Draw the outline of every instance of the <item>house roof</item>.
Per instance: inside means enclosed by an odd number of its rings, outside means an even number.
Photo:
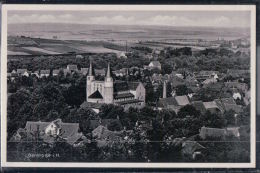
[[[88,98],[99,99],[103,99],[103,97],[101,93],[97,90],[95,92],[91,94]]]
[[[27,121],[25,128],[26,131],[29,132],[37,132],[39,129],[39,132],[44,131],[45,131],[45,129],[49,124],[54,123],[60,128],[61,128],[61,137],[66,138],[67,138],[76,134],[79,130],[79,124],[77,123],[64,123],[59,119],[58,119],[51,122],[39,122]]]
[[[115,81],[114,84],[114,92],[126,91],[129,90],[129,87],[126,81]]]
[[[181,96],[176,96],[175,99],[178,105],[180,106],[184,106],[190,103],[188,97],[185,95]]]
[[[152,66],[160,67],[161,65],[159,61],[151,61],[149,65],[154,65]]]
[[[192,104],[195,108],[196,109],[200,111],[202,113],[206,112],[206,109],[202,101],[193,101]]]
[[[67,65],[67,68],[70,70],[77,70],[77,65],[76,65],[71,64]]]
[[[177,103],[174,97],[168,97],[166,98],[160,98],[158,104],[159,107],[166,107],[170,105],[177,105]]]
[[[61,69],[54,69],[53,72],[53,74],[59,74],[60,70]]]
[[[231,104],[225,104],[225,110],[227,111],[232,110],[236,112],[237,113],[243,112],[242,111],[242,106],[241,105]]]
[[[50,74],[50,70],[40,70],[40,74]]]
[[[131,99],[133,100],[129,100],[117,102],[117,104],[121,105],[130,104],[143,102],[143,101],[136,99]]]
[[[17,73],[22,74],[28,71],[26,70],[28,69],[17,69]]]
[[[215,101],[210,101],[212,102],[203,102],[203,104],[206,109],[219,108],[216,103]]]
[[[104,126],[105,127],[109,126],[111,123],[115,123],[120,124],[118,125],[122,127],[122,125],[120,121],[121,120],[115,119],[104,119],[98,120],[100,119],[96,119],[94,120],[90,120],[90,127],[88,128],[93,129],[94,129],[98,127],[100,125]]]
[[[132,90],[136,90],[140,83],[141,82],[128,82],[129,89]]]
[[[104,139],[112,135],[114,135],[114,134],[113,132],[109,130],[105,127],[101,125],[100,125],[92,131],[92,133],[93,137],[97,137],[99,139]]]
[[[206,148],[198,143],[199,142],[193,141],[184,141],[182,145],[182,150],[184,154],[192,154],[197,151],[200,150],[204,149]]]
[[[226,134],[226,130],[224,129],[216,128],[202,127],[200,130],[200,136],[204,136],[217,137],[222,137]]]
[[[103,104],[101,103],[95,103],[84,101],[86,102],[84,102],[79,106],[82,108],[91,108],[100,109],[101,108]]]

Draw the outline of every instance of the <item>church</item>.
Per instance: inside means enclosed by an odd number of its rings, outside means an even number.
[[[100,108],[102,104],[112,104],[121,106],[126,110],[131,107],[140,108],[144,106],[145,104],[145,90],[144,85],[140,82],[117,81],[114,81],[113,77],[112,76],[110,68],[110,64],[108,64],[107,72],[104,80],[102,81],[95,80],[94,70],[92,66],[92,63],[90,63],[89,71],[87,76],[86,89],[86,102],[82,103],[81,107],[87,107],[91,108],[96,112],[98,113]]]

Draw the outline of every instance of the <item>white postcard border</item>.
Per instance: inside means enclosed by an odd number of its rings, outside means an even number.
[[[77,167],[100,168],[254,168],[256,163],[256,126],[256,78],[256,9],[255,5],[13,5],[8,5],[4,4],[2,7],[2,36],[1,40],[2,44],[1,51],[1,120],[1,163],[2,167]],[[251,11],[251,116],[250,155],[250,163],[110,163],[96,162],[94,163],[90,162],[86,163],[72,162],[7,162],[6,158],[7,150],[7,140],[6,142],[7,134],[7,79],[7,55],[7,12],[11,10],[33,10],[42,11],[46,10],[57,11],[81,11],[85,10],[92,11],[172,11],[170,10],[179,11]]]

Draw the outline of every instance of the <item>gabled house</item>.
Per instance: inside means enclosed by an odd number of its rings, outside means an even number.
[[[83,137],[83,134],[79,132],[79,124],[77,123],[63,123],[60,118],[51,122],[43,122],[39,121],[37,122],[31,121],[27,121],[26,125],[24,129],[19,129],[13,138],[14,139],[18,142],[22,140],[22,136],[27,137],[29,136],[33,140],[39,140],[36,138],[42,139],[45,143],[49,144],[53,144],[54,142],[58,140],[62,140],[72,145],[73,145],[78,142],[79,139]]]

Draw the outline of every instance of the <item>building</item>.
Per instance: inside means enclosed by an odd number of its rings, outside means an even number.
[[[50,70],[40,70],[40,78],[47,77],[50,75]]]
[[[68,65],[67,66],[67,70],[69,70],[71,72],[77,72],[78,70],[77,65],[74,65],[70,64]]]
[[[29,71],[28,73],[27,69],[17,69],[17,74],[20,76],[24,76],[29,77]]]
[[[39,140],[35,138],[37,138],[42,139],[45,143],[52,144],[56,141],[59,140],[63,140],[68,143],[68,144],[73,145],[80,141],[80,139],[84,138],[83,134],[79,131],[79,124],[77,123],[63,123],[61,119],[57,119],[51,122],[43,122],[39,121],[37,122],[31,121],[27,121],[26,125],[24,129],[18,129],[18,130],[13,136],[10,140],[10,141],[14,141],[18,142],[24,139],[21,138],[30,138],[33,140]]]
[[[81,74],[85,76],[86,76],[88,72],[88,68],[81,68],[80,71]]]
[[[158,61],[151,61],[148,66],[144,66],[144,69],[153,70],[151,69],[156,69],[161,70],[161,63]]]
[[[96,108],[101,107],[97,105],[100,104],[112,104],[119,105],[127,109],[130,107],[137,107],[139,108],[144,106],[145,104],[145,89],[142,83],[140,82],[113,81],[114,80],[111,75],[110,67],[109,63],[108,66],[107,73],[105,77],[104,81],[99,81],[95,80],[95,77],[93,71],[92,64],[90,64],[89,73],[87,76],[86,97],[86,102],[82,103],[82,107],[87,106],[93,106]]]
[[[54,69],[53,72],[53,76],[58,76],[61,70],[59,69]]]

